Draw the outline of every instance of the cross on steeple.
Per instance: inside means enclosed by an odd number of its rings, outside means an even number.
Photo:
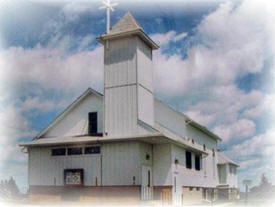
[[[104,6],[102,6],[98,9],[106,9],[106,33],[108,34],[110,30],[110,10],[113,11],[114,11],[114,8],[112,8],[118,4],[116,3],[111,3],[110,0],[104,0],[102,1],[103,5]]]

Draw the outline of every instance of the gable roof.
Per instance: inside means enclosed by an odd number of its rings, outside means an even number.
[[[83,92],[85,93],[83,93],[74,101],[62,112],[47,126],[37,135],[33,138],[36,139],[37,139],[44,135],[47,132],[57,123],[71,111],[74,107],[88,96],[88,95],[93,94],[99,97],[102,97],[103,95],[95,90],[91,88],[88,88],[88,89]]]
[[[103,94],[102,94],[91,88],[89,88],[82,94],[73,102],[62,112],[47,126],[36,136],[35,135],[34,139],[37,139],[44,135],[49,130],[64,117],[79,103],[83,100],[90,94],[93,94],[101,98],[103,97]],[[168,107],[177,113],[186,118],[186,123],[191,125],[196,128],[207,134],[212,138],[219,140],[221,140],[221,138],[203,126],[191,119],[189,117],[182,113],[173,109],[173,108],[162,102],[154,97],[155,100],[158,101],[166,107]],[[157,131],[159,130],[155,129],[153,130]]]
[[[135,19],[132,15],[132,14],[128,12],[113,26],[108,34],[104,34],[97,38],[97,42],[98,41],[103,44],[107,40],[120,38],[128,36],[135,35],[139,36],[143,41],[153,49],[158,49],[159,47],[144,31],[143,29]]]
[[[238,167],[240,166],[235,162],[229,158],[221,152],[218,152],[218,164],[228,164],[226,163],[231,164],[232,164]]]

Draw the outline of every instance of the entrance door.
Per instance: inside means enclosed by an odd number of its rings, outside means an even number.
[[[149,200],[153,199],[153,194],[152,177],[152,170],[151,166],[142,166],[142,178],[141,195],[141,199],[144,200]]]

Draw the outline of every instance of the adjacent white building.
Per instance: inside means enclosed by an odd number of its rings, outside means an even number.
[[[128,13],[115,24],[108,34],[101,35],[98,39],[104,46],[104,95],[89,88],[48,126],[43,130],[30,142],[21,144],[21,146],[26,148],[29,156],[28,179],[31,196],[38,197],[65,198],[65,195],[73,195],[79,199],[118,198],[122,197],[134,200],[154,200],[166,203],[185,204],[205,200],[217,199],[219,195],[223,195],[226,189],[230,195],[237,192],[237,164],[218,151],[217,146],[221,139],[206,128],[183,114],[162,103],[154,97],[152,58],[153,58],[153,50],[158,49],[158,45],[146,34],[130,13]],[[223,193],[218,193],[221,188]]]

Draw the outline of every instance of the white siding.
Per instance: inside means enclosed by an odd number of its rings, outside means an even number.
[[[88,113],[91,112],[97,112],[98,114],[98,132],[102,134],[103,128],[103,109],[102,104],[103,106],[102,99],[94,94],[90,94],[75,107],[62,119],[57,123],[47,132],[45,134],[43,137],[66,136],[71,136],[87,134],[88,132]]]
[[[51,156],[51,148],[41,148],[39,147],[30,149],[29,154],[29,163],[30,167],[29,172],[29,185],[33,185],[64,186],[64,169],[75,169],[77,168],[84,169],[84,186],[95,186],[96,178],[98,185],[101,185],[101,172],[102,174],[102,183],[104,186],[121,185],[133,185],[133,177],[135,177],[135,185],[141,185],[141,165],[152,165],[152,160],[148,160],[145,159],[146,153],[149,153],[151,158],[152,159],[151,146],[147,144],[136,142],[115,142],[113,143],[106,143],[101,145],[101,154],[86,155],[56,156]]]
[[[153,145],[145,143],[139,143],[140,155],[140,164],[143,165],[152,166],[153,164],[153,155],[152,148],[153,150]],[[148,159],[147,161],[146,158],[147,153],[150,157],[149,161]]]
[[[224,184],[222,185],[226,184],[227,180],[227,171],[226,164],[221,164],[223,165],[218,165],[218,170],[219,180],[219,184]]]
[[[150,126],[154,126],[154,99],[153,94],[144,88],[140,86],[138,86],[138,119],[150,125]]]
[[[138,86],[138,119],[148,124],[149,125],[154,126],[154,104],[153,83],[153,79],[152,58],[152,50],[139,38],[137,38],[137,62]]]
[[[192,169],[190,169],[186,168],[186,159],[185,155],[186,151],[184,148],[174,145],[172,145],[172,152],[171,150],[172,158],[172,163],[173,175],[175,174],[177,177],[177,185],[181,186],[208,187],[214,187],[218,184],[218,180],[216,175],[214,178],[213,167],[213,165],[209,164],[213,161],[212,156],[212,155],[205,158],[207,163],[205,167],[202,162],[201,164],[202,168],[200,171],[195,170],[195,153],[191,151],[192,155]],[[179,164],[175,165],[175,159],[179,160]],[[204,171],[205,168],[207,172],[205,176]]]
[[[149,91],[153,92],[153,76],[152,57],[152,51],[143,41],[138,38],[137,41],[138,45],[137,52],[137,64],[138,72],[137,70],[138,76],[138,83],[149,90]]]
[[[187,138],[194,139],[195,142],[201,145],[205,144],[208,149],[212,150],[217,148],[217,141],[205,134],[199,130],[185,123],[185,117],[182,113],[177,112],[166,105],[155,99],[154,103],[155,113],[155,121],[160,124],[167,128],[173,132],[179,135]]]
[[[137,134],[137,108],[136,85],[130,85],[132,86],[118,87],[112,88],[105,90],[105,131],[108,135],[113,136]]]
[[[200,144],[201,146],[206,145],[206,152],[210,154],[202,159],[202,165],[203,169],[199,171],[195,171],[194,166],[194,154],[192,154],[192,165],[193,169],[190,170],[185,168],[185,160],[179,167],[180,172],[177,176],[177,184],[187,186],[194,186],[215,187],[218,183],[217,160],[217,141],[211,138],[207,135],[203,133],[199,130],[185,123],[185,117],[180,113],[175,111],[157,100],[155,100],[155,121],[160,124],[167,128],[173,132],[182,136],[190,139],[190,144],[192,138],[196,144]],[[176,155],[181,161],[185,156],[185,149],[175,146],[172,149],[172,160],[174,160]],[[215,156],[213,156],[212,150],[215,149]],[[192,179],[182,179],[187,177]]]
[[[135,184],[140,184],[140,167],[139,144],[136,142],[121,142],[119,143],[114,143],[104,144],[102,150],[102,164],[103,170],[102,168],[103,185],[107,186],[112,185],[133,185],[133,177],[135,176],[136,180]]]
[[[123,39],[108,41],[109,49],[105,48],[104,76],[105,77],[104,82],[105,87],[112,87],[133,84],[137,82],[136,71],[136,40],[133,38],[123,38]]]
[[[51,156],[51,148],[31,148],[29,151],[29,157],[30,155],[29,164],[30,165],[29,172],[29,185],[37,185],[54,186],[52,185],[60,186],[64,186],[64,169],[80,168],[84,169],[84,186],[94,186],[96,177],[98,180],[98,184],[100,184],[100,155],[97,154],[93,155],[87,155],[65,156]]]
[[[229,164],[227,164],[227,183],[230,187],[237,188],[238,186],[238,181],[237,177],[238,179],[237,174],[237,168],[236,170],[235,168],[236,172],[235,174],[231,172],[230,174],[230,167],[236,168],[236,166]]]
[[[115,40],[110,40],[106,43],[105,48],[104,73],[104,91],[105,99],[104,97],[105,117],[105,132],[107,132],[109,136],[123,136],[136,134],[145,132],[138,124],[138,119],[152,126],[154,125],[154,106],[152,65],[151,56],[151,49],[141,40],[137,37],[129,37]]]
[[[172,181],[171,162],[171,145],[169,144],[158,144],[153,146],[153,185],[156,186],[168,186],[172,185]]]

